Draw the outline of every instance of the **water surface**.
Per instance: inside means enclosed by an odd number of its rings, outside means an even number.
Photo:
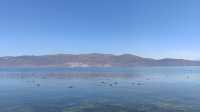
[[[0,112],[200,112],[200,67],[138,67],[136,68],[0,68]]]

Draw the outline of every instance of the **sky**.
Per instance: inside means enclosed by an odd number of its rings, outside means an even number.
[[[70,54],[93,53],[99,53],[120,54],[129,53],[145,57],[160,59],[161,58],[180,58],[200,60],[200,4],[200,0],[0,0],[0,56],[36,55],[65,53]]]

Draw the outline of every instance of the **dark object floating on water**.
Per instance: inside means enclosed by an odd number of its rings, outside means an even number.
[[[105,82],[103,81],[100,83],[105,84]]]
[[[119,84],[117,83],[119,82],[114,82],[115,85]]]
[[[137,85],[144,85],[144,83],[142,83],[138,82]]]
[[[111,86],[113,86],[113,84],[108,84]]]
[[[38,87],[42,86],[40,84],[36,84],[37,88]]]
[[[68,88],[73,88],[73,86],[69,86]]]

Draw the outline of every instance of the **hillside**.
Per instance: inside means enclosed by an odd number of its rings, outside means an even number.
[[[158,60],[149,58],[145,58],[130,54],[117,55],[107,54],[82,54],[78,55],[68,54],[58,54],[57,55],[53,55],[33,56],[20,56],[14,57],[10,56],[4,57],[0,57],[0,67],[125,67],[144,66],[200,66],[200,61],[195,61],[180,59],[164,59]]]

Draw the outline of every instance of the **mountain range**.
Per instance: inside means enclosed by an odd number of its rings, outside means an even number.
[[[72,54],[58,54],[52,55],[32,56],[12,56],[0,57],[0,67],[127,67],[146,66],[200,66],[200,61],[187,60],[183,59],[174,59],[170,58],[160,59],[156,59],[140,57],[135,55],[129,54],[118,55],[108,54],[102,54],[95,53],[91,54],[76,54],[78,55]]]

